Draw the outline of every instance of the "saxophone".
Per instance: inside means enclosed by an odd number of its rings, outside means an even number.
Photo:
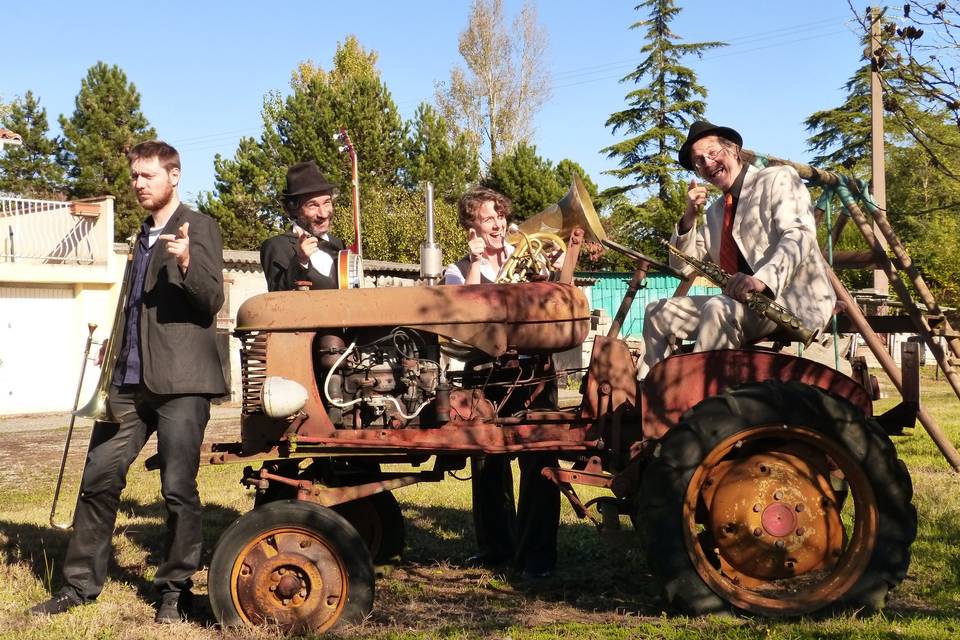
[[[786,308],[758,292],[750,292],[747,297],[746,306],[755,312],[773,322],[792,339],[801,343],[806,347],[815,339],[819,332],[805,327],[800,319]],[[731,276],[714,263],[708,260],[701,260],[685,254],[664,238],[659,239],[669,252],[691,267],[700,274],[708,279],[721,289],[725,287]]]

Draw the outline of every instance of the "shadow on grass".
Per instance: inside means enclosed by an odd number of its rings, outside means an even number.
[[[483,607],[489,610],[475,618],[482,629],[506,627],[518,622],[530,600],[538,600],[540,606],[563,603],[589,613],[641,615],[659,615],[662,608],[658,587],[647,569],[642,550],[631,526],[602,537],[590,523],[561,524],[558,536],[558,563],[554,574],[548,578],[526,579],[506,566],[488,570],[469,568],[465,560],[476,552],[472,515],[468,510],[437,506],[421,506],[407,503],[402,505],[406,521],[407,539],[404,572],[405,576],[425,583],[411,588],[429,590],[429,598],[440,611],[455,611],[463,605],[464,590],[440,583],[447,581],[484,585],[480,592],[466,596],[472,608]],[[435,568],[445,562],[452,568],[451,575],[441,575]],[[467,615],[472,618],[481,612],[475,609]],[[400,593],[408,589],[402,585],[395,585]]]
[[[24,563],[41,583],[54,594],[63,586],[62,567],[71,532],[33,524],[0,520],[0,536],[4,540],[0,547],[8,564]],[[162,499],[146,504],[122,498],[119,511],[134,518],[158,520],[161,524],[150,522],[116,526],[114,535],[121,534],[147,553],[145,565],[156,567],[162,563],[166,548],[166,509]],[[204,506],[203,519],[203,553],[200,567],[208,567],[214,547],[222,531],[241,515],[238,511],[213,504]],[[151,581],[145,579],[142,569],[118,565],[115,550],[108,569],[108,578],[132,586],[143,601],[153,603],[158,596]],[[213,620],[204,598],[197,598],[199,619]]]

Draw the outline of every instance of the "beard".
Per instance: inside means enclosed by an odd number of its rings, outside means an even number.
[[[140,202],[141,206],[148,211],[155,212],[161,210],[172,200],[174,191],[172,185],[167,184],[163,190],[144,201]]]

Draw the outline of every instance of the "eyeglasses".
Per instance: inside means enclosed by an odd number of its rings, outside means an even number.
[[[692,165],[698,170],[704,169],[708,162],[715,162],[721,154],[728,150],[723,146],[719,146],[696,158],[693,158]]]

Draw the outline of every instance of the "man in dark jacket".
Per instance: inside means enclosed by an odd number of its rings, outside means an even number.
[[[314,161],[297,163],[287,170],[286,188],[282,195],[284,209],[294,223],[291,230],[267,240],[261,245],[261,261],[269,291],[296,290],[298,281],[310,281],[312,289],[338,289],[338,271],[337,266],[338,252],[346,248],[343,241],[329,233],[333,210],[333,198],[336,187],[323,176]]]
[[[74,526],[63,565],[64,587],[49,600],[30,609],[36,615],[63,613],[74,606],[94,601],[103,588],[111,555],[111,541],[127,471],[152,433],[156,432],[162,493],[168,513],[166,552],[153,580],[161,596],[155,620],[159,623],[178,622],[189,614],[192,598],[190,588],[201,557],[201,506],[196,481],[202,440],[210,411],[210,399],[228,392],[216,344],[216,316],[224,301],[222,237],[215,221],[181,204],[176,191],[180,176],[180,156],[172,146],[160,141],[146,141],[135,146],[128,156],[133,188],[140,204],[149,212],[136,239],[127,281],[128,293],[121,321],[124,325],[107,401],[114,422],[98,421],[94,425],[75,514]]]

